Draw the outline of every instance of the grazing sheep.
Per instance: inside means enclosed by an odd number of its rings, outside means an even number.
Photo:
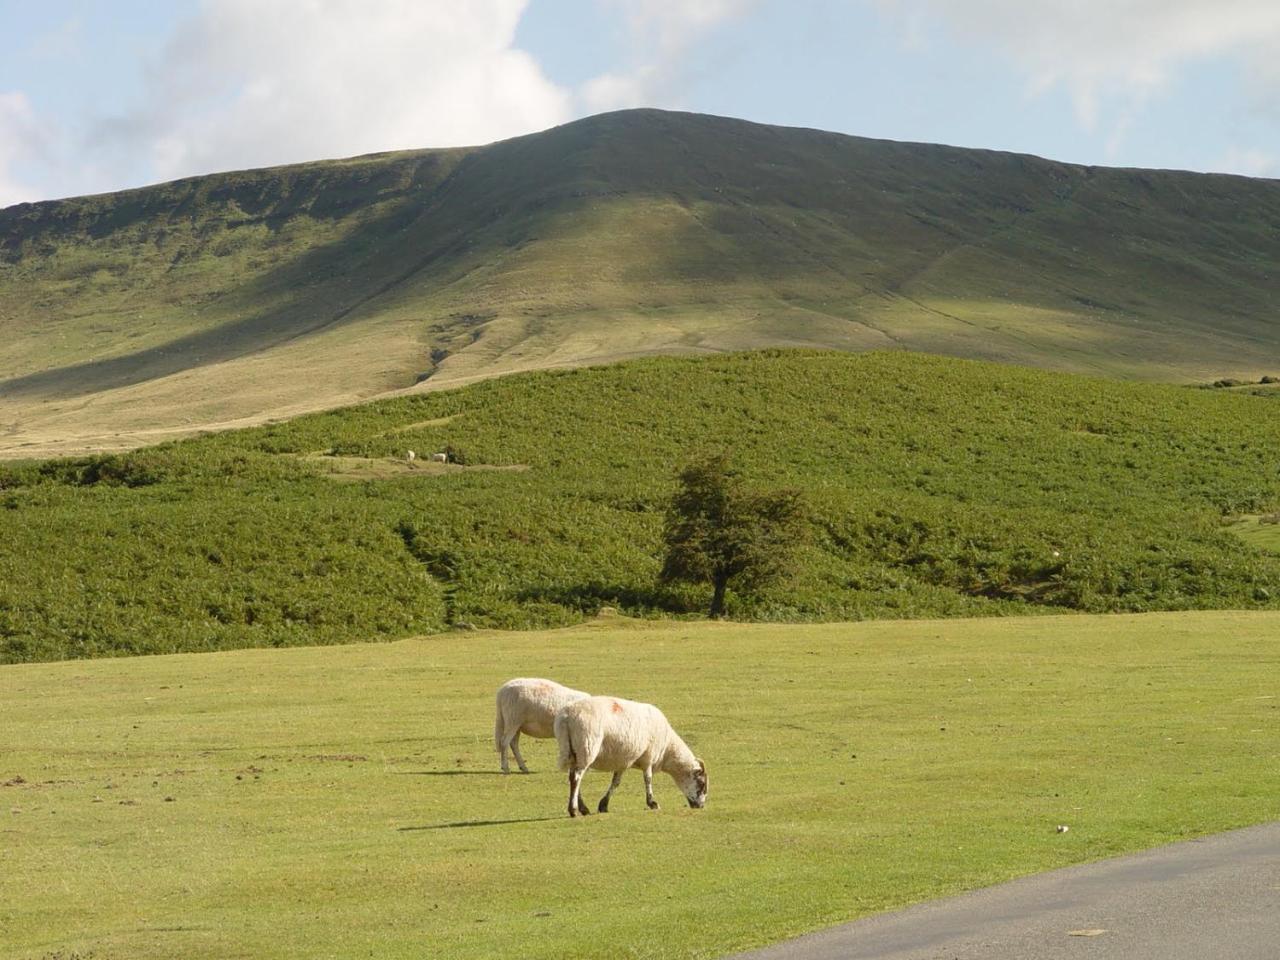
[[[449,456],[447,452],[438,452],[431,455],[431,461],[434,462],[445,463],[449,462]]]
[[[502,773],[508,773],[507,748],[513,753],[521,772],[529,772],[518,746],[521,732],[537,738],[550,738],[554,736],[553,727],[554,718],[559,710],[570,703],[589,697],[587,693],[569,688],[550,680],[534,678],[517,678],[507,682],[498,689],[496,697],[495,744],[500,756]]]
[[[412,450],[408,450],[406,453],[406,461],[413,462],[416,458],[416,453]]]
[[[705,805],[708,788],[707,769],[673,729],[661,711],[654,705],[610,697],[595,696],[573,702],[561,709],[554,719],[554,732],[559,748],[559,768],[569,772],[569,817],[590,812],[580,796],[581,777],[587,768],[613,772],[612,782],[597,806],[600,813],[608,812],[610,798],[628,767],[639,768],[643,774],[647,806],[651,809],[659,808],[652,791],[652,774],[655,769],[671,776],[682,791],[691,807],[700,808]]]

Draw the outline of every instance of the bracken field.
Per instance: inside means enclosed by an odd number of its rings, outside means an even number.
[[[794,486],[804,493],[810,534],[793,578],[755,596],[730,595],[730,617],[787,622],[1050,613],[1277,607],[1280,603],[1280,555],[1235,533],[1233,518],[1268,514],[1280,504],[1280,421],[1271,397],[1102,380],[920,355],[767,351],[704,359],[650,359],[617,366],[526,374],[109,456],[7,465],[0,480],[0,662],[394,639],[457,627],[544,628],[577,623],[607,605],[638,617],[695,617],[707,603],[706,590],[658,586],[663,513],[680,465],[702,451],[731,450],[748,481],[761,487]],[[404,459],[448,449],[458,462],[445,466]]]

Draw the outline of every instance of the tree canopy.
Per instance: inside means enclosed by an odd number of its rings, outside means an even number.
[[[726,453],[717,453],[699,459],[685,466],[678,475],[679,486],[668,507],[664,529],[665,558],[660,576],[663,582],[710,583],[713,592],[709,610],[710,617],[723,616],[726,589],[731,580],[737,590],[757,589],[790,573],[795,548],[804,536],[801,494],[795,489],[760,491],[747,488]]]

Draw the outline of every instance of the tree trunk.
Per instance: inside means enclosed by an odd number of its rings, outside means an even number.
[[[723,617],[724,607],[724,599],[728,576],[720,575],[716,575],[713,579],[714,590],[710,608],[709,615],[712,619],[717,619]]]

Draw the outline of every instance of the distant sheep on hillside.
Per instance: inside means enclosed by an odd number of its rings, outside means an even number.
[[[613,772],[612,782],[597,806],[600,813],[608,812],[610,798],[627,769],[634,767],[642,770],[647,804],[650,809],[659,808],[652,791],[652,774],[655,769],[671,776],[682,791],[691,807],[700,808],[705,805],[708,789],[707,769],[674,730],[658,708],[650,704],[609,697],[596,696],[575,701],[563,708],[555,717],[554,732],[558,744],[560,769],[568,771],[570,789],[568,811],[570,817],[590,812],[580,796],[581,777],[588,768]]]
[[[502,685],[496,695],[495,746],[499,753],[502,773],[509,773],[507,753],[509,747],[522,773],[529,772],[519,749],[519,738],[522,733],[538,738],[550,738],[554,736],[553,724],[557,712],[568,704],[589,697],[587,693],[569,688],[550,680],[535,678],[515,678]]]

